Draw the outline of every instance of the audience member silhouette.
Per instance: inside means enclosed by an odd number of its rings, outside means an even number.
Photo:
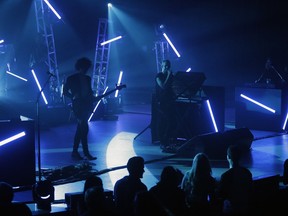
[[[182,172],[180,170],[176,169],[172,166],[166,166],[162,171],[159,182],[149,190],[161,204],[166,209],[174,215],[177,216],[177,215],[181,216],[185,215],[188,211],[186,210],[188,210],[185,204],[185,195],[184,191],[180,188],[180,186],[183,176]]]
[[[115,215],[115,214],[106,201],[106,199],[103,187],[101,186],[95,186],[88,188],[85,192],[84,199],[86,206],[86,211],[83,213],[79,215],[82,216],[93,216],[97,215],[106,216],[111,216]]]
[[[87,209],[85,201],[85,192],[90,188],[95,187],[99,187],[103,189],[103,183],[101,178],[95,175],[89,175],[86,179],[84,184],[83,193],[83,197],[82,197],[78,200],[77,207],[77,211],[78,215],[80,215],[87,211]]]
[[[288,184],[288,160],[287,158],[284,162],[283,171],[283,184],[286,185]]]
[[[142,157],[138,156],[134,156],[129,159],[127,164],[127,168],[129,175],[125,176],[117,181],[115,184],[114,189],[114,196],[116,208],[117,213],[122,216],[122,215],[129,216],[134,214],[134,200],[137,193],[142,191],[146,191],[148,190],[146,184],[142,183],[141,178],[143,178],[144,168],[144,160]]]
[[[138,192],[135,197],[134,204],[134,215],[137,216],[146,216],[150,215],[165,216],[175,216],[169,212],[159,201],[154,195],[151,191],[141,191],[143,192]]]
[[[229,169],[223,173],[222,172],[217,190],[219,196],[223,202],[222,207],[223,205],[223,215],[246,215],[251,213],[252,209],[253,186],[253,181],[252,174],[250,170],[240,165],[241,152],[238,146],[234,145],[230,145],[227,150],[227,159],[229,163]]]
[[[182,180],[181,187],[184,190],[186,199],[186,204],[190,212],[194,215],[208,215],[212,212],[210,207],[214,204],[215,199],[216,179],[212,175],[212,170],[211,165],[209,159],[207,155],[203,153],[199,153],[194,156],[192,165],[190,170],[186,172]]]
[[[6,182],[0,182],[0,215],[11,216],[21,215],[22,216],[32,216],[32,212],[28,206],[24,203],[17,202],[13,202],[14,197],[14,193],[13,188],[11,185]]]
[[[287,201],[288,199],[288,186],[287,188],[288,180],[288,160],[287,158],[284,162],[283,167],[283,173],[282,180],[281,180],[283,184],[282,186],[279,186],[279,199],[277,201],[279,200],[278,205],[278,211],[279,213],[286,212],[288,211]]]

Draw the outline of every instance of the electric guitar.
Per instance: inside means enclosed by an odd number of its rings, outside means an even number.
[[[122,85],[115,85],[117,86],[113,89],[103,94],[98,96],[94,96],[86,98],[82,98],[74,99],[72,102],[72,109],[76,116],[81,116],[83,113],[90,112],[92,113],[94,107],[93,104],[99,101],[103,98],[118,90],[123,90],[121,89],[126,88],[126,85],[124,84],[120,84]]]
[[[109,95],[114,92],[118,90],[120,90],[124,88],[126,88],[126,84],[121,84],[123,85],[115,85],[117,86],[113,89],[101,95],[97,96],[96,95],[93,99],[93,103],[97,102],[108,95]]]

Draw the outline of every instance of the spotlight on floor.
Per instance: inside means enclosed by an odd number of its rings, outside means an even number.
[[[42,180],[33,185],[32,192],[34,202],[37,204],[37,208],[40,209],[47,210],[51,211],[51,203],[54,202],[55,196],[54,194],[55,190],[54,186],[52,185],[51,181],[47,180]]]

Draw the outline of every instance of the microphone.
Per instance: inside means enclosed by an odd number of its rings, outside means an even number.
[[[56,75],[55,75],[49,71],[47,71],[47,73],[49,76],[56,77]]]

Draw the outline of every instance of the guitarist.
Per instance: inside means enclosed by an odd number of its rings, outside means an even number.
[[[93,110],[93,106],[94,98],[92,89],[91,84],[91,77],[87,75],[88,70],[91,68],[92,64],[91,60],[85,57],[84,57],[77,60],[75,64],[76,73],[69,76],[66,81],[63,88],[63,95],[71,99],[72,101],[72,108],[75,116],[77,120],[77,127],[74,139],[72,155],[72,159],[76,160],[80,160],[85,159],[79,154],[78,149],[81,142],[82,146],[83,152],[85,158],[89,160],[94,160],[98,158],[91,155],[88,148],[88,130],[89,132],[88,121],[89,117]]]

